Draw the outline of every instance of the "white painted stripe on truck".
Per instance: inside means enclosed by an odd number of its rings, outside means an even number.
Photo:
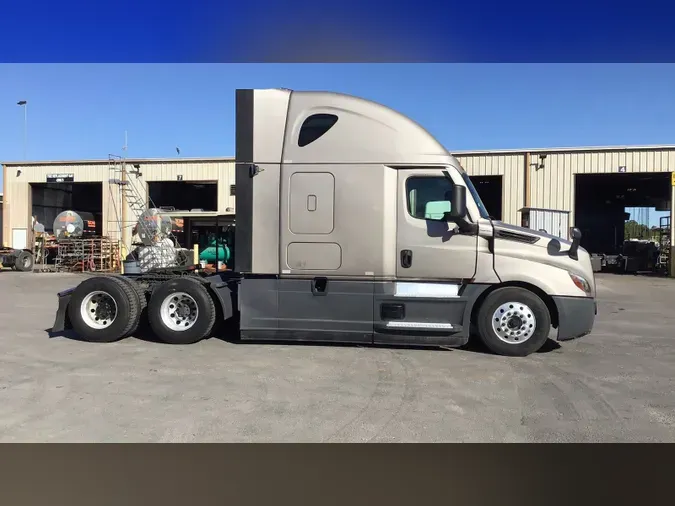
[[[436,283],[423,283],[397,282],[395,285],[395,297],[402,297],[441,298],[457,298],[459,293],[460,285],[456,284]]]

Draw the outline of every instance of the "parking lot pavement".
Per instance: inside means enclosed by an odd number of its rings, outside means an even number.
[[[45,330],[52,326],[56,305],[56,291],[75,285],[81,278],[76,275],[5,272],[0,273],[0,441],[180,442],[187,441],[476,442],[526,441],[567,442],[675,441],[675,341],[674,280],[606,275],[598,276],[599,313],[594,332],[582,339],[556,346],[526,358],[497,357],[479,350],[433,350],[335,346],[234,344],[215,338],[190,346],[170,346],[132,338],[114,344],[90,344],[62,337],[50,338]]]

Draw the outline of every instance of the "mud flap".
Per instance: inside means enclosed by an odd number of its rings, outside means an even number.
[[[67,317],[67,311],[71,296],[74,289],[68,289],[68,290],[58,293],[58,306],[56,314],[55,322],[51,330],[53,332],[62,332],[70,327]]]

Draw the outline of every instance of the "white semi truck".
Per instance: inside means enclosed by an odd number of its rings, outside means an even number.
[[[463,346],[475,333],[493,353],[523,357],[541,348],[553,327],[560,342],[591,333],[597,311],[594,276],[589,254],[579,246],[580,232],[573,228],[571,241],[492,220],[462,166],[430,133],[409,118],[381,104],[345,94],[274,89],[254,90],[236,91],[236,194],[237,210],[233,269],[208,275],[198,270],[167,268],[136,275],[91,277],[61,294],[53,332],[71,328],[84,339],[99,342],[115,341],[133,333],[145,317],[158,338],[168,343],[189,344],[211,336],[217,319],[232,323],[227,326],[240,340],[301,341],[442,346]]]

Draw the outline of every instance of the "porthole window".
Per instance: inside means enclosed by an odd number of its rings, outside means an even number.
[[[335,125],[338,120],[338,116],[331,114],[314,114],[306,119],[303,123],[300,130],[298,141],[298,146],[303,147],[313,142],[322,136]]]

